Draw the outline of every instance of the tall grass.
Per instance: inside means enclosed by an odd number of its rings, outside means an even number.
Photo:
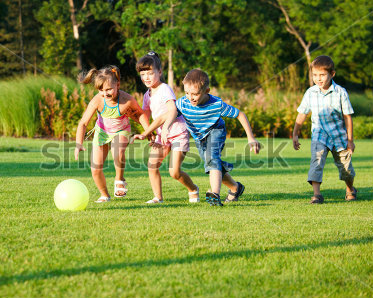
[[[0,87],[1,91],[0,96],[0,133],[7,136],[21,136],[34,137],[37,133],[40,126],[39,109],[39,102],[41,99],[41,88],[53,90],[56,94],[56,98],[61,98],[63,95],[63,86],[65,85],[71,94],[75,88],[79,90],[79,84],[73,80],[63,77],[56,77],[48,78],[40,76],[38,77],[29,76],[27,77],[14,79],[10,81],[4,81],[0,82]]]

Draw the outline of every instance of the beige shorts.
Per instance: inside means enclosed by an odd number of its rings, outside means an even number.
[[[311,142],[311,158],[310,169],[308,175],[308,182],[310,183],[313,181],[321,183],[322,181],[323,171],[328,153],[330,150],[327,146],[322,143],[315,141],[317,142]],[[339,179],[345,181],[351,181],[355,176],[355,172],[351,161],[352,153],[348,150],[344,150],[337,152],[334,148],[332,151],[334,162],[337,167],[339,171]]]

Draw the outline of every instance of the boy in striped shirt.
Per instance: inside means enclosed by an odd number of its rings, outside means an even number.
[[[355,173],[351,161],[352,154],[355,148],[353,140],[353,124],[351,114],[354,113],[347,93],[345,89],[335,83],[332,79],[335,75],[334,64],[332,60],[329,56],[318,56],[311,64],[312,75],[315,85],[307,90],[300,105],[297,109],[298,113],[293,133],[293,146],[295,150],[300,150],[300,144],[298,138],[300,129],[306,118],[308,113],[312,112],[311,162],[307,180],[313,187],[314,195],[311,199],[311,204],[322,204],[324,199],[320,191],[320,186],[322,182],[323,170],[328,152],[331,151],[333,155],[334,161],[339,170],[339,179],[345,181],[346,187],[346,194],[345,199],[348,201],[356,200],[356,196],[357,190],[353,185]]]
[[[164,123],[162,131],[162,142],[166,143],[168,129],[176,117],[181,114],[184,118],[186,122],[188,130],[194,139],[200,155],[204,162],[205,172],[209,175],[211,188],[206,194],[206,199],[212,206],[223,206],[220,197],[221,184],[226,185],[229,189],[228,196],[224,199],[226,203],[237,201],[242,194],[245,188],[241,183],[234,180],[228,172],[233,169],[233,165],[227,162],[221,160],[221,153],[224,147],[226,138],[226,130],[225,123],[222,117],[238,118],[246,133],[251,152],[259,153],[260,145],[254,137],[248,120],[245,114],[234,107],[225,103],[219,98],[210,94],[209,81],[208,75],[203,71],[199,69],[193,69],[187,73],[183,81],[185,93],[186,95],[176,101],[176,109],[164,115],[161,121],[161,116],[158,123],[154,121],[143,135],[155,129],[154,125],[160,125]]]

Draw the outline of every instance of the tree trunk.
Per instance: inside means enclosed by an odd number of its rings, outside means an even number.
[[[25,66],[24,53],[23,36],[23,32],[22,15],[22,1],[20,0],[18,0],[19,12],[18,18],[19,24],[19,31],[20,45],[21,61],[23,72],[24,76],[26,72]]]
[[[301,36],[300,34],[295,28],[292,24],[289,16],[286,10],[283,5],[282,6],[281,0],[277,0],[277,5],[274,5],[279,8],[285,17],[285,19],[287,26],[285,27],[288,32],[296,37],[301,45],[303,47],[307,62],[308,66],[309,84],[311,86],[313,86],[313,82],[312,75],[310,67],[311,63],[311,55],[309,50],[312,44],[312,40],[307,43],[305,41]]]
[[[73,32],[74,38],[77,42],[78,49],[76,61],[76,65],[79,71],[83,70],[82,69],[82,59],[80,41],[79,30],[79,26],[76,20],[76,12],[73,0],[68,0],[70,8],[70,14],[73,28]]]
[[[174,73],[172,67],[172,59],[173,51],[171,48],[168,52],[168,84],[173,90],[174,77]]]
[[[173,51],[172,47],[171,47],[168,52],[168,84],[173,90],[174,81],[173,62],[172,57],[173,59]],[[173,8],[174,8],[172,1],[171,0],[170,7],[170,28],[172,29],[174,26],[174,12]]]

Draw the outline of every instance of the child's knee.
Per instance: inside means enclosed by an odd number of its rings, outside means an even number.
[[[100,175],[103,171],[102,167],[99,167],[95,166],[97,167],[92,166],[91,169],[92,176],[96,176]]]
[[[170,168],[169,171],[170,175],[172,178],[177,180],[180,179],[181,175],[181,173],[180,169],[178,169]]]

